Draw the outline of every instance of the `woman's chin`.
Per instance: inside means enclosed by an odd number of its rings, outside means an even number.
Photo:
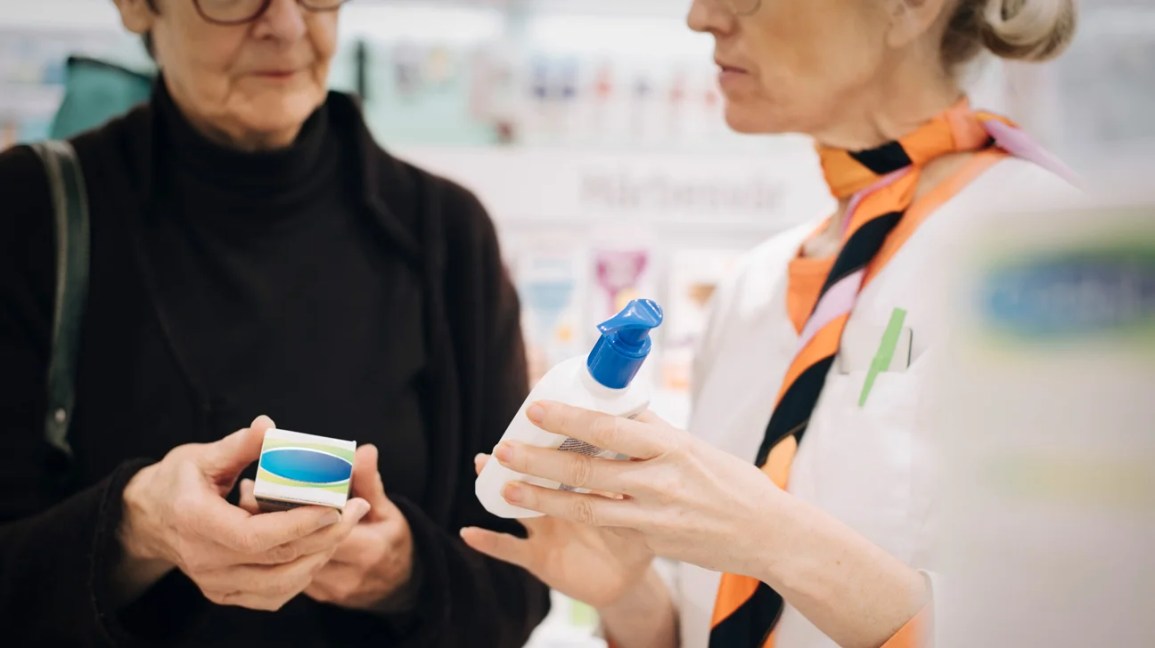
[[[324,96],[318,96],[314,93],[262,93],[262,95],[252,98],[245,107],[244,121],[253,131],[276,132],[299,128],[324,101]]]
[[[754,110],[746,107],[730,105],[725,112],[725,120],[729,128],[736,133],[748,135],[767,134],[780,134],[788,131],[782,124],[765,110]]]
[[[288,146],[292,144],[304,123],[316,108],[305,111],[290,111],[282,110],[274,112],[252,114],[242,121],[244,129],[249,135],[248,139],[260,143],[259,148],[278,148]]]

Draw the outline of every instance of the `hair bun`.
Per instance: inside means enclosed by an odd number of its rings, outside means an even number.
[[[994,54],[1005,59],[1038,62],[1049,60],[1061,54],[1073,39],[1077,21],[1077,11],[1073,0],[989,0],[982,15],[981,38],[984,46]]]

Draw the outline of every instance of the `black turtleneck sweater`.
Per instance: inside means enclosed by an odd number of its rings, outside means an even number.
[[[475,525],[517,533],[517,525],[488,516],[473,495],[473,456],[493,447],[528,391],[515,294],[501,264],[494,227],[477,199],[461,187],[393,158],[374,144],[352,99],[332,93],[288,150],[245,154],[211,143],[191,127],[161,88],[149,104],[73,141],[85,174],[91,215],[90,289],[82,323],[75,409],[68,433],[74,457],[64,458],[45,441],[43,429],[55,272],[51,201],[44,170],[30,149],[18,146],[0,156],[0,410],[0,644],[26,646],[180,645],[185,646],[478,646],[519,648],[548,609],[548,591],[524,571],[471,552],[459,539],[459,528]],[[409,522],[422,575],[416,610],[399,618],[351,611],[298,596],[276,614],[210,604],[181,572],[175,570],[127,609],[110,608],[109,576],[120,555],[118,540],[123,487],[136,471],[181,444],[216,440],[268,413],[282,428],[377,444],[385,490]]]
[[[342,141],[325,106],[309,117],[291,148],[267,153],[242,153],[216,145],[194,130],[162,89],[157,96],[163,149],[179,153],[162,158],[157,167],[158,190],[145,247],[175,354],[212,409],[215,429],[230,430],[246,426],[259,412],[271,415],[280,428],[361,441],[386,439],[379,462],[386,489],[419,501],[424,493],[427,466],[423,420],[414,383],[387,388],[390,355],[407,351],[390,347],[390,336],[414,334],[404,325],[422,310],[421,287],[397,258],[390,256],[359,200],[354,141]]]

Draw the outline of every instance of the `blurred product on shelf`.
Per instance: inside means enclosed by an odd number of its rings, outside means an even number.
[[[711,300],[723,278],[731,273],[742,253],[735,249],[683,249],[671,253],[668,265],[666,293],[667,317],[661,366],[661,385],[664,389],[683,394],[689,394],[694,353],[701,334],[706,328]]]
[[[599,621],[596,611],[591,607],[581,602],[570,599],[553,591],[551,614],[537,629],[526,648],[607,648],[607,641],[599,636]]]
[[[86,63],[69,63],[71,57],[85,57],[99,59],[127,69],[147,71],[150,67],[148,58],[139,42],[117,31],[114,24],[108,28],[87,30],[22,30],[0,26],[0,151],[15,144],[73,132],[67,125],[73,121],[70,114],[59,130],[53,125],[66,93],[66,85],[73,82],[72,74],[80,67],[80,81],[88,88],[96,87],[85,82],[89,69]],[[74,123],[95,126],[104,121],[93,123],[90,117]],[[94,110],[93,116],[107,117],[104,111]]]
[[[509,6],[461,1],[419,8],[435,18],[439,10],[458,21],[471,19],[479,23],[470,38],[439,31],[406,30],[396,24],[414,11],[414,3],[352,2],[333,76],[335,87],[364,91],[366,116],[375,134],[390,146],[545,146],[623,151],[736,152],[762,151],[773,144],[765,138],[742,138],[727,131],[710,56],[694,54],[693,40],[683,40],[673,12],[656,5],[620,11],[601,5],[588,11],[550,9],[550,3],[532,1]],[[1040,139],[1069,159],[1103,159],[1120,150],[1142,156],[1155,134],[1145,116],[1155,109],[1149,81],[1155,82],[1155,7],[1118,0],[1089,5],[1072,56],[1045,70],[1012,66],[1004,80],[998,66],[988,65],[983,74],[997,80],[977,102],[993,108],[1010,101],[1014,113],[1033,124]],[[64,95],[65,63],[69,56],[87,56],[149,75],[152,66],[138,40],[125,35],[110,13],[93,12],[109,22],[85,27],[52,23],[26,30],[17,21],[0,28],[0,149],[52,134],[52,119]],[[655,41],[649,47],[636,48],[639,33]],[[1080,130],[1062,127],[1072,121],[1088,125]]]
[[[1060,203],[1045,196],[1015,207],[1025,213],[1009,219],[1004,204],[976,214],[972,228],[943,262],[955,274],[943,299],[943,311],[959,327],[930,378],[953,396],[928,411],[941,431],[935,448],[942,471],[942,507],[933,528],[936,571],[955,574],[949,586],[953,604],[934,620],[941,645],[968,646],[978,623],[1004,646],[1151,646],[1155,628],[1149,605],[1155,597],[1150,551],[1155,519],[1155,474],[1150,470],[1155,451],[1153,392],[1155,385],[1155,192],[1135,182],[1137,175],[1105,192],[1110,178],[1095,179],[1098,197]],[[1076,615],[1086,621],[1059,629],[1050,620]]]
[[[526,340],[531,382],[535,382],[551,367],[580,352],[583,337],[579,331],[579,322],[590,321],[583,311],[585,253],[579,236],[572,232],[533,232],[506,243],[506,252],[522,303],[523,330]]]
[[[604,248],[594,251],[595,286],[599,289],[598,295],[604,305],[604,310],[596,308],[595,312],[612,313],[623,308],[624,304],[639,296],[644,278],[650,268],[650,252],[643,248],[624,249]]]

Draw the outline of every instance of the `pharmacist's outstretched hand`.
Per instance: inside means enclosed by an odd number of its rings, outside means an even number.
[[[124,601],[133,598],[170,568],[178,568],[200,587],[205,596],[214,603],[274,611],[302,592],[370,507],[364,500],[352,500],[343,513],[322,507],[304,507],[284,512],[257,515],[225,501],[242,470],[258,459],[265,432],[274,426],[269,417],[260,417],[251,425],[215,443],[182,445],[169,452],[161,462],[143,469],[132,478],[124,491],[124,514],[119,533],[126,557],[118,579],[128,591],[121,594]]]
[[[649,569],[654,556],[638,533],[625,529],[600,528],[565,519],[548,517],[520,520],[529,535],[526,539],[479,528],[465,528],[461,533],[463,540],[475,550],[526,569],[543,582],[564,594],[598,608],[604,608],[617,602],[640,582]],[[475,462],[478,473],[490,458],[480,454]]]
[[[415,569],[413,539],[407,519],[386,495],[378,467],[378,449],[372,445],[363,445],[356,450],[352,480],[352,493],[370,502],[371,510],[340,545],[329,562],[319,571],[305,593],[315,600],[353,609],[384,612],[406,611],[416,604],[420,577]]]
[[[517,481],[508,485],[502,495],[512,504],[561,519],[601,528],[628,529],[638,533],[653,553],[715,570],[749,575],[757,570],[761,539],[749,531],[751,522],[772,516],[787,496],[750,462],[724,452],[646,412],[634,421],[554,403],[539,403],[529,407],[528,417],[542,429],[632,457],[634,461],[617,461],[505,442],[495,450],[495,458],[511,470],[573,486],[618,495],[613,497],[545,489]]]

